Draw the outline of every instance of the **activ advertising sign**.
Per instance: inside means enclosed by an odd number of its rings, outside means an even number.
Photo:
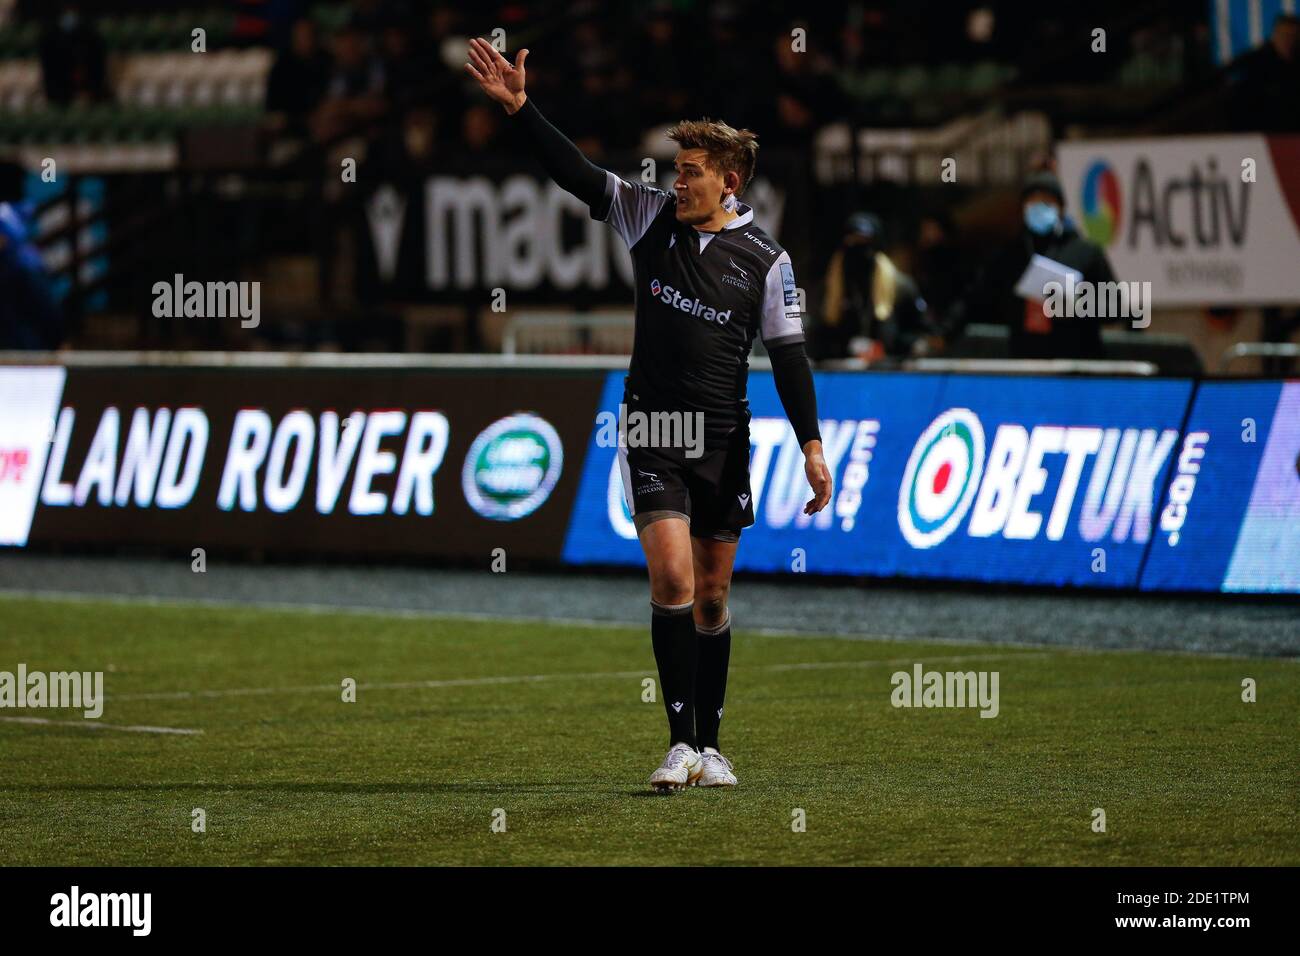
[[[865,574],[1110,587],[1135,587],[1145,548],[1152,536],[1167,462],[1176,445],[1192,385],[1185,381],[1136,381],[823,373],[816,375],[824,448],[837,487],[831,505],[816,517],[801,514],[809,494],[798,445],[782,411],[769,373],[751,375],[751,482],[757,524],[743,534],[736,566],[748,570]],[[564,554],[574,563],[637,563],[641,553],[623,498],[615,448],[602,447],[593,434]],[[616,409],[622,386],[621,375],[609,376],[601,408]]]
[[[1300,174],[1300,136],[1239,135],[1072,142],[1058,144],[1059,169],[1069,211],[1086,235],[1103,247],[1120,281],[1150,281],[1153,306],[1264,305],[1300,302]]]

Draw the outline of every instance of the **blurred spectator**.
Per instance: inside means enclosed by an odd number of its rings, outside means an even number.
[[[918,225],[912,271],[923,299],[927,304],[927,325],[937,328],[948,314],[964,287],[965,257],[953,239],[953,225],[950,217],[944,211],[923,215]]]
[[[433,109],[436,120],[436,131],[439,141],[444,144],[454,143],[461,127],[462,115],[468,102],[465,90],[466,79],[459,65],[450,65],[444,58],[444,47],[455,46],[459,51],[456,56],[462,61],[465,38],[458,35],[458,14],[451,6],[439,5],[427,17],[427,32],[420,54],[428,73],[427,102]]]
[[[1239,58],[1232,69],[1236,79],[1231,91],[1231,114],[1237,130],[1278,133],[1300,131],[1300,17],[1280,13],[1275,19],[1269,42]]]
[[[438,121],[434,111],[424,107],[416,107],[404,113],[400,126],[388,128],[368,152],[363,179],[368,184],[378,183],[407,182],[430,169],[433,163]]]
[[[830,119],[842,115],[844,106],[839,84],[824,62],[809,50],[796,50],[794,41],[788,31],[778,34],[772,46],[776,67],[769,80],[771,111],[759,131],[766,146],[808,147],[817,128]]]
[[[1102,318],[1051,318],[1040,300],[1023,298],[1014,290],[1036,253],[1080,273],[1083,281],[1094,283],[1115,281],[1112,269],[1101,247],[1082,237],[1064,215],[1065,197],[1057,176],[1044,170],[1028,177],[1021,191],[1023,228],[1016,239],[997,252],[956,306],[950,319],[953,330],[973,321],[1008,325],[1011,358],[1053,359],[1057,358],[1096,359],[1103,357],[1100,323],[1118,321],[1119,315]]]
[[[887,356],[897,358],[908,357],[925,334],[922,318],[926,308],[911,277],[900,271],[880,249],[883,231],[879,218],[869,213],[856,213],[846,220],[842,242],[831,258],[826,274],[819,320],[813,324],[809,350],[815,359],[860,358],[871,363]]]
[[[430,68],[416,53],[413,32],[410,24],[406,19],[394,18],[384,24],[380,34],[382,60],[386,86],[390,98],[395,108],[400,111],[427,98],[429,84],[432,78]]]
[[[382,63],[371,51],[368,37],[356,24],[349,22],[335,34],[333,67],[327,80],[325,98],[313,118],[313,128],[317,139],[324,141],[351,130],[359,123],[382,114],[387,108],[385,75]]]
[[[96,27],[84,18],[77,4],[63,4],[55,18],[45,23],[40,35],[39,52],[46,98],[51,103],[62,105],[103,101],[108,97],[105,44]]]
[[[307,12],[308,0],[233,0],[235,15],[230,42],[236,46],[265,45],[282,48],[289,42],[293,26]]]
[[[462,141],[465,153],[471,157],[477,154],[484,154],[492,152],[497,140],[499,131],[498,116],[501,110],[496,110],[483,103],[476,103],[464,112],[462,127]]]
[[[0,202],[0,349],[43,350],[58,348],[62,337],[62,315],[54,297],[39,251],[31,240],[31,210],[24,204]]]
[[[284,116],[279,125],[303,126],[310,115],[323,100],[331,68],[329,56],[320,48],[316,24],[310,18],[301,18],[292,25],[289,47],[280,52],[269,75],[267,86],[266,109],[271,113]]]
[[[647,127],[679,120],[693,111],[691,97],[685,85],[696,71],[687,41],[675,23],[671,10],[664,6],[653,10],[643,25],[643,35],[635,45],[639,99],[637,110],[638,121]]]

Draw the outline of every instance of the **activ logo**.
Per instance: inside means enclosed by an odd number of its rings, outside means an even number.
[[[930,548],[944,541],[966,516],[979,484],[984,465],[985,447],[984,433],[978,417],[967,408],[952,408],[940,415],[926,429],[914,445],[901,482],[898,506],[898,521],[905,539],[915,548]]]
[[[1108,247],[1120,234],[1122,201],[1119,180],[1109,163],[1099,159],[1089,165],[1083,176],[1081,202],[1084,230],[1089,239]]]
[[[477,436],[467,453],[462,472],[462,486],[467,502],[479,515],[493,520],[510,521],[527,516],[545,502],[558,481],[563,467],[563,447],[557,432],[549,422],[532,413],[518,413],[496,421]]]

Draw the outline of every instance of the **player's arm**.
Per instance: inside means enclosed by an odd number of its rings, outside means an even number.
[[[761,334],[771,360],[775,387],[805,457],[805,472],[815,497],[805,504],[804,514],[815,514],[829,503],[832,492],[832,477],[825,461],[821,442],[813,377],[807,354],[792,267],[788,253],[782,252],[770,269],[764,287],[761,321]]]
[[[593,208],[598,207],[603,201],[606,190],[606,171],[592,164],[572,142],[546,119],[525,93],[525,61],[530,51],[523,49],[518,52],[515,64],[511,64],[488,42],[480,38],[471,38],[469,45],[469,62],[465,68],[477,81],[487,95],[501,104],[511,117],[510,124],[522,129],[534,146],[537,155],[546,171],[557,184]]]
[[[525,61],[529,50],[520,50],[513,65],[488,42],[474,37],[470,42],[467,70],[489,97],[499,102],[510,116],[509,124],[521,130],[531,143],[546,172],[557,184],[589,206],[594,219],[609,222],[631,247],[642,237],[664,205],[673,198],[665,191],[643,184],[630,183],[590,162],[572,142],[546,119],[525,91]]]

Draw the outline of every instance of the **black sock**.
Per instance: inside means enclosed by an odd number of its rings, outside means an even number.
[[[652,603],[652,643],[659,674],[660,686],[670,727],[670,745],[680,742],[696,747],[694,723],[694,702],[698,649],[693,614],[693,602],[680,606],[668,607]]]
[[[719,749],[718,738],[726,687],[731,641],[731,620],[728,612],[720,628],[712,631],[698,633],[699,657],[696,685],[696,724],[698,743],[701,750],[705,747]]]

